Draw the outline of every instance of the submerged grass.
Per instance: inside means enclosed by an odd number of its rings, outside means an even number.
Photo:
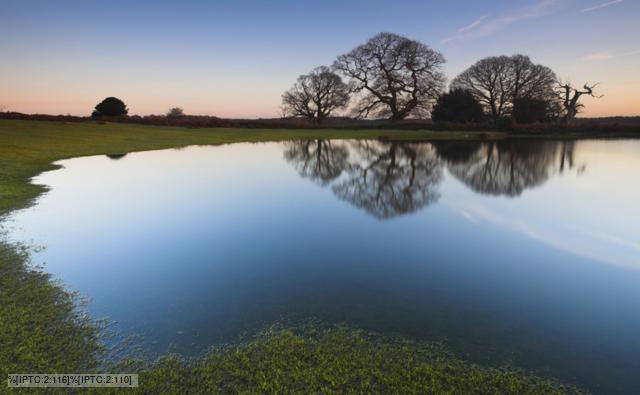
[[[567,387],[518,371],[486,368],[467,363],[452,356],[439,344],[412,342],[388,338],[345,327],[333,327],[312,333],[298,333],[285,329],[268,329],[246,343],[216,348],[204,357],[188,361],[176,355],[168,355],[144,368],[132,362],[119,368],[123,373],[137,368],[141,385],[134,393],[184,393],[185,389],[190,393],[207,394],[222,393],[308,393],[447,394],[554,394],[579,393],[575,388]]]
[[[334,328],[311,335],[296,333],[285,329],[269,330],[245,343],[217,348],[204,357],[193,360],[185,360],[175,355],[168,355],[152,363],[122,361],[114,368],[126,373],[140,372],[141,387],[128,393],[278,393],[282,392],[353,393],[565,393],[573,390],[522,372],[485,368],[456,359],[440,348],[418,343],[390,341],[349,328]],[[135,125],[16,121],[0,120],[0,218],[11,211],[28,205],[45,189],[29,183],[30,178],[43,171],[55,168],[54,161],[84,155],[111,154],[203,144],[216,144],[316,138],[389,138],[410,140],[479,138],[477,133],[393,131],[214,129],[188,129]],[[100,341],[101,326],[85,314],[77,296],[70,293],[38,268],[31,266],[28,249],[10,243],[0,236],[0,377],[12,373],[90,373],[105,369],[105,349]],[[124,391],[98,389],[96,393]]]
[[[94,371],[99,365],[104,349],[99,340],[101,326],[92,320],[82,309],[77,295],[67,292],[47,274],[29,264],[29,251],[21,246],[0,242],[0,375],[6,380],[7,374],[27,372],[37,373],[52,372],[73,372]]]

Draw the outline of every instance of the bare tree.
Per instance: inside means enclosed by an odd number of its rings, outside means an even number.
[[[512,100],[516,101],[520,99],[532,99],[546,101],[554,100],[554,88],[556,81],[556,74],[549,68],[539,64],[534,64],[528,56],[517,54],[510,57],[513,85]]]
[[[596,98],[602,98],[604,95],[596,95],[594,91],[595,87],[599,84],[590,85],[587,82],[584,86],[582,91],[577,88],[575,88],[569,83],[558,82],[560,99],[564,110],[563,123],[568,123],[573,119],[574,119],[584,106],[582,103],[579,103],[581,96],[586,95]]]
[[[455,78],[451,84],[452,89],[463,89],[471,92],[474,96],[491,114],[494,120],[496,120],[503,116],[509,101],[508,92],[510,90],[508,78],[507,80],[509,58],[505,56],[498,57],[489,57],[479,61]]]
[[[8,106],[1,104],[0,105],[0,113],[5,112],[8,107]]]
[[[392,120],[398,120],[413,116],[423,116],[429,113],[433,104],[445,86],[445,77],[441,70],[445,60],[442,54],[433,50],[424,44],[392,33],[379,33],[364,44],[357,47],[350,52],[338,57],[332,66],[349,79],[353,92],[359,94],[359,101],[354,109],[358,117],[387,117]]]
[[[347,105],[349,98],[349,91],[347,86],[342,80],[340,76],[333,72],[327,66],[320,66],[308,74],[301,75],[291,89],[282,95],[282,100],[283,104],[282,108],[283,114],[287,116],[304,117],[316,122],[320,123],[334,111]]]
[[[492,116],[495,122],[503,116],[510,115],[516,102],[521,99],[534,99],[548,101],[554,100],[554,86],[556,78],[552,70],[545,66],[534,64],[529,57],[522,55],[515,55],[511,56],[487,57],[477,62],[454,79],[451,84],[452,89],[464,89],[470,91]]]

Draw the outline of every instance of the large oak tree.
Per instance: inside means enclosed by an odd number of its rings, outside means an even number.
[[[456,77],[451,84],[452,89],[463,89],[472,93],[477,100],[481,103],[496,122],[502,117],[511,115],[514,109],[514,104],[523,99],[531,99],[547,101],[555,100],[554,88],[556,83],[556,76],[550,68],[532,62],[529,57],[522,55],[488,57],[480,60]]]
[[[445,77],[441,70],[445,60],[442,54],[433,50],[423,43],[390,33],[379,33],[365,43],[338,57],[332,67],[348,78],[353,92],[358,94],[358,100],[354,109],[358,117],[386,117],[392,120],[399,120],[412,116],[416,117],[428,115],[434,102],[445,86]]]

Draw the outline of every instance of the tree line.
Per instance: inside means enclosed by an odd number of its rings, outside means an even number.
[[[321,66],[299,77],[291,88],[282,95],[282,116],[288,118],[304,118],[318,125],[340,112],[358,119],[371,118],[397,121],[409,118],[421,119],[430,118],[435,122],[476,123],[492,122],[496,125],[516,123],[525,124],[546,122],[569,123],[585,107],[581,101],[582,96],[601,97],[594,92],[595,86],[587,83],[581,88],[560,80],[549,67],[532,62],[528,56],[518,54],[510,56],[491,56],[478,61],[447,83],[447,78],[442,70],[445,63],[444,56],[423,43],[392,33],[380,33],[347,53],[338,56],[331,66]],[[123,100],[109,96],[95,107],[92,117],[128,115],[128,110]],[[175,106],[166,113],[166,118],[177,119],[185,117],[183,109]]]
[[[331,66],[321,66],[299,77],[293,86],[282,95],[282,113],[288,117],[303,117],[319,124],[337,111],[344,110],[357,118],[385,118],[394,121],[410,118],[431,118],[435,121],[469,123],[490,120],[494,123],[509,122],[523,123],[548,122],[568,123],[584,108],[580,100],[582,96],[600,97],[594,91],[595,85],[586,84],[580,89],[567,82],[562,82],[549,67],[533,63],[528,56],[518,54],[511,56],[494,56],[481,59],[452,80],[447,91],[447,79],[442,70],[445,60],[444,56],[423,43],[392,33],[379,33],[365,43],[338,57]]]

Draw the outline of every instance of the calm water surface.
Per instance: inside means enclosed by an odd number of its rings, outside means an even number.
[[[14,238],[47,247],[34,258],[66,285],[91,298],[90,313],[116,321],[122,334],[141,334],[146,348],[158,353],[173,345],[181,353],[196,354],[210,344],[237,338],[238,334],[280,320],[296,320],[310,317],[413,338],[443,341],[468,360],[497,365],[508,363],[577,384],[602,393],[640,393],[640,141],[520,141],[492,143],[438,143],[410,144],[370,141],[313,141],[305,142],[230,145],[79,158],[60,162],[65,168],[37,176],[35,182],[52,186],[35,207],[16,213],[12,225]]]

